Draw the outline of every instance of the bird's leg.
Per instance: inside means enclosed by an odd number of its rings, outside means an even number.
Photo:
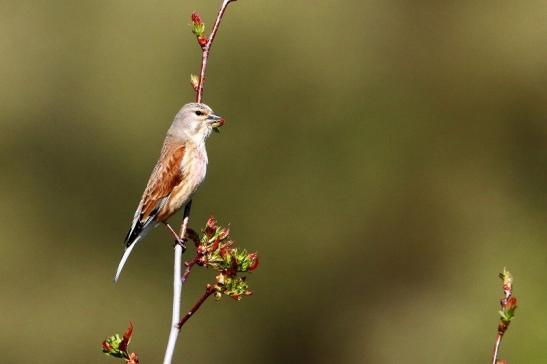
[[[181,238],[167,222],[164,222],[164,224],[175,238],[176,244],[180,244],[182,247],[184,252],[186,250],[186,246],[185,242],[186,240],[185,238]]]

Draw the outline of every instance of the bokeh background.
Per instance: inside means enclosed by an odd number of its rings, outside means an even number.
[[[488,363],[494,339],[501,286],[497,274],[506,265],[516,276],[517,316],[502,345],[502,356],[512,363],[543,363],[547,362],[547,2],[540,0],[512,1],[333,1],[238,1],[229,7],[210,59],[205,101],[228,120],[225,128],[209,140],[209,175],[194,200],[191,225],[199,229],[211,213],[230,226],[239,245],[261,253],[261,267],[249,278],[256,295],[239,303],[228,299],[207,302],[187,326],[177,346],[176,363]],[[0,349],[3,363],[115,363],[100,352],[100,342],[108,335],[123,331],[131,319],[136,327],[132,347],[145,363],[160,363],[166,344],[171,314],[172,241],[162,227],[154,230],[133,254],[118,285],[111,283],[124,237],[173,115],[195,96],[188,83],[189,73],[198,73],[199,51],[188,25],[191,10],[199,9],[207,25],[211,25],[220,1],[35,1],[1,1],[0,6],[0,201]],[[184,305],[189,308],[213,273],[196,270],[184,292]]]

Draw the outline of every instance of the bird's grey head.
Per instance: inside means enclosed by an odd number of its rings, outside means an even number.
[[[202,103],[188,103],[182,107],[178,113],[177,113],[169,131],[170,134],[176,137],[188,138],[189,137],[197,143],[203,142],[210,134],[212,130],[224,125],[224,119],[214,114],[212,109],[208,106]]]

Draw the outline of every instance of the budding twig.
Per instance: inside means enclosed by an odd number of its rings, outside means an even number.
[[[133,333],[133,324],[131,321],[127,330],[122,337],[118,334],[109,337],[102,342],[102,352],[109,356],[122,359],[128,364],[139,364],[139,359],[136,353],[133,352],[129,353],[128,350],[128,346],[131,340]]]
[[[201,103],[203,96],[204,85],[205,81],[205,77],[208,60],[209,53],[211,49],[212,45],[217,33],[222,19],[228,5],[232,2],[237,0],[223,0],[215,21],[213,28],[210,35],[207,40],[205,44],[201,44],[199,36],[198,41],[202,48],[202,57],[201,66],[197,88],[196,93],[196,102]]]
[[[199,259],[199,255],[197,255],[190,261],[185,263],[186,268],[184,273],[183,273],[181,281],[182,281],[183,284],[188,278],[190,274],[191,270],[196,263],[197,263]]]
[[[512,289],[513,287],[513,278],[511,273],[504,268],[503,272],[498,275],[503,281],[503,287],[504,295],[500,302],[501,311],[499,311],[500,319],[498,326],[496,338],[492,356],[492,364],[498,364],[505,361],[498,360],[498,354],[501,341],[508,328],[510,323],[514,316],[514,313],[517,307],[517,299],[513,295]]]

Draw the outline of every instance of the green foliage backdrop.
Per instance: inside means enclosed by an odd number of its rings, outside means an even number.
[[[515,363],[538,363],[547,361],[547,106],[547,30],[545,1],[377,1],[241,0],[230,6],[212,52],[204,100],[228,120],[220,135],[213,135],[208,145],[210,163],[207,179],[194,200],[191,225],[199,228],[213,212],[222,224],[232,224],[232,235],[242,247],[260,251],[261,268],[249,278],[256,295],[241,302],[208,302],[185,328],[176,352],[177,363],[408,363],[487,363],[495,335],[500,284],[496,274],[506,265],[513,273],[520,308],[503,344],[501,356]],[[163,229],[155,229],[132,255],[118,285],[111,282],[133,212],[159,151],[166,130],[179,107],[193,98],[188,75],[198,71],[199,51],[189,27],[191,10],[199,9],[210,27],[219,1],[20,1],[0,2],[0,197],[3,207],[0,211],[0,346],[3,363],[114,363],[100,352],[100,341],[114,332],[122,332],[130,319],[136,321],[132,347],[145,363],[159,362],[165,348],[171,311],[172,241]],[[185,308],[194,301],[211,273],[195,271],[184,293]]]

